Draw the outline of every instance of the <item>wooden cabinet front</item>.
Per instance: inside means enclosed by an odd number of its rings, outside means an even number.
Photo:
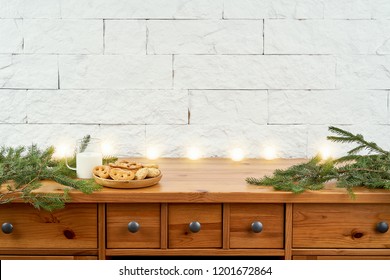
[[[96,260],[99,258],[96,256],[23,256],[1,255],[0,256],[0,260]]]
[[[229,234],[230,244],[230,248],[283,248],[284,244],[284,204],[230,204],[230,230]]]
[[[169,248],[222,248],[222,204],[169,204],[168,224]],[[198,222],[200,226],[198,233],[191,231],[190,224],[193,223],[195,230]]]
[[[144,204],[107,204],[107,248],[160,248],[160,204]],[[133,223],[134,228],[129,230],[129,223]]]
[[[390,248],[390,231],[382,233],[378,231],[377,227],[378,223],[383,222],[389,224],[390,220],[390,204],[295,204],[293,210],[293,247],[298,248]]]
[[[338,255],[340,256],[332,255],[325,255],[323,256],[295,256],[294,255],[293,260],[390,260],[390,256],[368,256],[362,255],[356,256],[352,256]]]
[[[33,249],[37,248],[52,249],[60,249],[97,248],[97,204],[69,204],[63,209],[52,213],[38,210],[27,204],[8,204],[0,206],[0,222],[3,226],[4,223],[12,225],[12,232],[8,234],[0,232],[0,248],[5,249]]]

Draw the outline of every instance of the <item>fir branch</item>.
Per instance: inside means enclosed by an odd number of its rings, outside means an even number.
[[[81,153],[85,151],[89,144],[91,139],[91,136],[90,135],[86,135],[86,137],[85,135],[81,141],[80,151],[79,152]]]
[[[379,147],[376,143],[372,142],[367,142],[361,134],[357,134],[355,135],[349,132],[336,127],[330,126],[328,130],[339,135],[341,136],[328,136],[327,139],[330,140],[334,142],[345,143],[356,143],[360,146],[349,151],[348,154],[353,154],[358,147],[358,151],[363,150],[361,149],[366,149],[370,152],[376,152],[380,154],[386,155],[390,155],[390,152],[386,151]]]
[[[41,185],[40,181],[46,179],[53,180],[61,184],[88,194],[102,188],[92,180],[76,180],[74,170],[71,174],[68,168],[66,168],[64,160],[53,160],[54,147],[50,147],[46,149],[41,150],[35,145],[27,147],[2,147],[0,150],[0,184],[2,187],[0,190],[0,204],[8,203],[19,198],[39,209],[44,209],[50,211],[64,207],[64,203],[69,199],[68,193],[69,189],[65,189],[63,193],[40,193],[36,191]],[[90,138],[85,136],[85,143],[87,144]],[[75,161],[74,157],[71,161]]]
[[[107,164],[112,163],[118,160],[118,158],[114,156],[104,156],[103,159],[103,165],[109,165]]]
[[[308,162],[292,166],[284,170],[275,170],[272,176],[265,176],[261,178],[246,177],[246,182],[253,185],[272,186],[277,190],[290,191],[296,193],[300,193],[306,190],[318,190],[323,188],[324,184],[332,180],[337,180],[336,187],[347,189],[345,190],[354,198],[353,188],[357,186],[375,189],[390,189],[390,152],[379,147],[376,143],[366,141],[362,135],[352,133],[336,127],[329,127],[330,131],[336,134],[336,136],[328,136],[327,139],[334,142],[343,143],[353,143],[357,145],[344,156],[333,160],[322,161],[319,156],[312,158]],[[368,150],[370,154],[364,155],[357,154],[363,150]]]

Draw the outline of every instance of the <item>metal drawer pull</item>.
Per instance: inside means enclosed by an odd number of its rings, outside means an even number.
[[[189,229],[192,233],[196,233],[200,231],[201,229],[201,225],[198,221],[194,221],[189,224]]]
[[[13,225],[11,223],[5,222],[7,223],[3,223],[2,226],[2,232],[6,234],[8,234],[12,233],[13,229]]]
[[[254,233],[260,233],[263,229],[263,225],[262,223],[258,221],[254,221],[251,225],[251,228]]]
[[[128,231],[132,233],[135,233],[139,231],[140,227],[139,223],[135,221],[132,221],[128,223]]]
[[[376,229],[377,231],[381,233],[386,233],[388,231],[389,227],[388,223],[387,223],[383,221],[378,223],[377,222]]]

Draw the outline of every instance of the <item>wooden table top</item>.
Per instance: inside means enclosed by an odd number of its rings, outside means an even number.
[[[221,159],[213,158],[193,161],[185,159],[160,159],[156,162],[160,166],[163,176],[159,184],[149,187],[137,189],[120,189],[106,188],[89,195],[83,194],[77,191],[71,191],[71,202],[130,203],[134,202],[143,203],[152,202],[189,203],[223,203],[256,203],[260,202],[281,203],[293,203],[297,202],[308,203],[390,203],[390,190],[373,190],[362,188],[355,188],[356,199],[352,199],[344,189],[335,188],[334,184],[330,183],[323,190],[317,191],[307,191],[301,194],[294,194],[290,192],[275,191],[272,187],[248,185],[245,181],[245,177],[260,177],[271,174],[276,169],[283,169],[295,164],[307,161],[306,159],[286,159],[266,160],[252,159],[236,162],[229,159]],[[40,191],[49,192],[60,190],[64,187],[52,181],[45,181]],[[140,159],[136,161],[146,163],[151,161]]]

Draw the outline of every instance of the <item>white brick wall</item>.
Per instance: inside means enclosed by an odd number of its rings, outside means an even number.
[[[23,45],[22,21],[23,20],[17,19],[5,19],[0,21],[0,53],[18,53],[22,51]]]
[[[144,55],[140,56],[102,55],[90,56],[92,55],[69,55],[67,56],[59,56],[59,76],[61,88],[68,89],[170,89],[172,84],[172,57],[168,56],[148,56]]]
[[[231,21],[215,20],[177,20],[175,21],[157,20],[148,22],[149,37],[148,46],[148,54],[263,54],[263,21],[258,21],[232,20]]]
[[[390,149],[390,113],[389,109],[390,89],[390,1],[386,0],[89,0],[0,0],[0,145],[26,145],[34,142],[43,146],[68,144],[89,133],[115,146],[114,154],[144,157],[147,147],[157,146],[164,157],[183,157],[190,146],[199,146],[204,157],[228,157],[232,148],[241,147],[248,157],[262,157],[265,146],[274,146],[279,157],[310,157],[323,145],[330,145],[325,139],[328,125],[342,126],[355,132],[372,135],[371,139]],[[348,148],[335,145],[335,150],[339,155]]]
[[[107,18],[118,19],[207,19],[222,18],[223,6],[223,0],[162,0],[158,1],[154,0],[71,0],[60,0],[61,4],[61,14],[63,18],[99,18],[103,19]]]
[[[325,124],[330,123],[339,125],[348,124],[387,124],[388,120],[388,111],[387,107],[388,91],[360,90],[339,90],[335,91],[323,90],[310,91],[300,90],[281,90],[279,91],[270,91],[269,98],[269,124]]]
[[[265,54],[390,54],[390,42],[389,38],[390,30],[390,20],[307,20],[303,21],[291,20],[271,20],[265,26]]]
[[[99,124],[133,124],[135,125],[164,123],[169,124],[188,124],[188,95],[187,91],[181,90],[55,90],[29,90],[24,102],[27,103],[27,112],[29,123],[59,123],[64,124],[68,123]],[[50,99],[50,103],[41,101]],[[147,104],[147,106],[140,106],[140,104]],[[105,115],[102,111],[108,112]]]
[[[191,124],[204,125],[227,125],[231,124],[244,126],[248,124],[267,124],[268,112],[267,104],[268,94],[267,90],[190,90],[190,102],[191,114],[190,118]]]
[[[120,54],[139,55],[146,54],[146,37],[147,32],[146,25],[146,20],[104,20],[104,50],[105,54]]]
[[[188,56],[175,56],[174,63],[174,69],[175,75],[174,84],[174,88],[183,89],[187,88],[192,89],[298,89],[330,89],[335,88],[335,59],[331,56],[290,56],[240,55],[234,56],[210,55],[198,56],[194,55]]]
[[[61,17],[61,11],[60,0],[0,0],[0,18],[48,18],[48,19]]]
[[[390,89],[390,55],[367,55],[363,56],[359,56],[343,56],[337,57],[337,87],[340,88],[367,89]]]
[[[101,54],[103,50],[103,23],[99,20],[60,20],[56,19],[52,20],[44,19],[25,19],[23,22],[24,46],[24,52],[27,53],[70,54]]]
[[[13,55],[10,54],[6,55],[0,55],[0,88],[25,89],[54,89],[58,88],[58,65],[56,56],[36,55]]]

